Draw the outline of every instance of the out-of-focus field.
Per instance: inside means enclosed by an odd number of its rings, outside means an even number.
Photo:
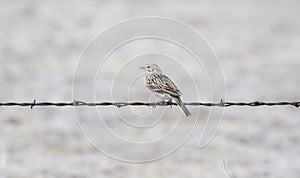
[[[296,0],[286,1],[238,1],[232,0],[220,2],[216,1],[144,1],[69,1],[62,0],[48,1],[9,1],[1,0],[0,8],[0,102],[13,101],[71,101],[73,75],[80,56],[86,44],[97,34],[112,24],[128,18],[149,15],[172,17],[191,25],[207,38],[219,56],[226,80],[227,91],[226,101],[300,101],[300,61],[299,57],[300,41],[300,2]],[[209,113],[209,108],[200,108],[199,121],[190,139],[178,150],[164,159],[144,164],[132,164],[116,161],[105,156],[91,146],[82,134],[78,125],[72,108],[35,108],[31,110],[27,108],[0,108],[0,178],[17,178],[62,177],[66,178],[97,177],[191,177],[228,177],[222,162],[224,159],[232,175],[238,177],[283,177],[296,178],[300,176],[300,109],[288,107],[234,107],[226,108],[219,132],[210,144],[202,150],[197,147],[200,136]],[[101,130],[97,130],[93,121],[85,111],[87,120],[84,125],[94,136],[102,138],[101,143],[109,147],[112,152],[130,151],[134,154],[135,148],[115,143],[103,136]],[[169,128],[179,110],[176,106],[172,110],[167,109],[168,115],[153,133],[145,133],[145,137],[155,136]],[[190,86],[180,72],[173,72],[172,77],[183,90],[185,101],[191,101],[191,93],[184,92]],[[173,133],[178,134],[178,138],[187,133],[194,120],[181,119]],[[122,136],[123,129],[114,124],[115,115],[111,114],[112,108],[107,107],[100,110]],[[142,100],[147,100],[151,94],[142,84],[136,90]],[[177,139],[157,145],[157,148],[136,153],[142,155],[149,152],[163,150]],[[213,133],[220,120],[212,115],[207,131]],[[127,136],[124,130],[123,137],[140,138],[139,134]],[[198,108],[189,107],[193,113]],[[159,107],[152,110],[163,109]]]

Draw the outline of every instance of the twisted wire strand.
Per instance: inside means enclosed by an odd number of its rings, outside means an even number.
[[[155,102],[149,103],[136,101],[134,102],[86,102],[74,100],[73,102],[38,102],[37,103],[35,98],[33,102],[0,102],[0,107],[9,107],[13,106],[18,107],[29,107],[32,109],[37,106],[42,107],[64,107],[69,106],[73,107],[86,106],[114,106],[119,108],[127,106],[163,106],[174,105],[176,106],[178,104],[171,102]],[[190,106],[195,106],[216,107],[220,107],[241,106],[255,107],[258,106],[288,106],[300,107],[300,102],[287,102],[283,101],[279,102],[263,102],[259,101],[247,102],[226,102],[222,100],[219,102],[189,102],[185,103],[185,105]]]

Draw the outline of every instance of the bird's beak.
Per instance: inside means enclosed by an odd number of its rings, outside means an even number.
[[[143,66],[141,67],[139,68],[143,70],[147,69]]]

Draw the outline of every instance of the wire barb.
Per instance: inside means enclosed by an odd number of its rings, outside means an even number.
[[[147,103],[138,101],[132,102],[86,102],[75,100],[72,102],[37,102],[35,98],[32,102],[0,102],[0,107],[9,107],[13,106],[24,107],[28,107],[28,106],[32,109],[37,106],[42,107],[49,107],[53,106],[58,107],[63,107],[68,106],[72,107],[91,106],[89,107],[96,106],[115,106],[119,108],[127,106],[149,106],[153,107],[158,106],[162,106],[177,105],[176,103],[170,102],[164,102],[166,101],[159,102]],[[226,102],[222,99],[218,103],[208,102],[192,102],[184,103],[185,105],[190,106],[194,106],[215,107],[220,107],[241,106],[255,107],[260,106],[293,106],[299,108],[300,106],[300,102],[262,102],[258,101],[248,102]]]
[[[32,110],[33,108],[36,104],[36,100],[35,98],[33,102],[30,107]]]

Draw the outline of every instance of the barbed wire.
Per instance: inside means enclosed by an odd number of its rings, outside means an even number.
[[[72,107],[87,106],[115,106],[119,108],[127,106],[153,106],[151,107],[160,106],[167,106],[178,105],[176,104],[177,103],[161,101],[163,102],[153,102],[151,103],[135,101],[136,102],[87,102],[79,101],[75,100],[71,102],[37,102],[34,98],[34,102],[0,102],[0,107],[9,107],[13,106],[20,107],[29,107],[32,109],[37,106],[42,107],[52,107],[50,106],[59,107],[64,107],[68,106]],[[190,106],[195,106],[216,107],[220,107],[241,106],[255,107],[260,106],[288,106],[300,107],[300,102],[283,102],[285,101],[277,102],[263,102],[259,101],[247,102],[225,102],[225,101],[221,99],[221,101],[216,103],[212,102],[189,102],[185,103],[185,105]]]

